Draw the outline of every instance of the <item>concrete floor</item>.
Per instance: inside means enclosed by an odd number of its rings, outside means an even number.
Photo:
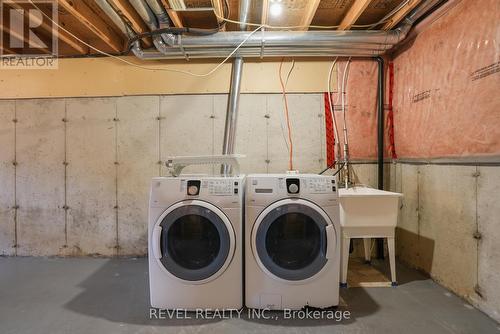
[[[500,325],[459,298],[418,273],[399,264],[398,269],[400,285],[396,288],[359,288],[341,289],[342,305],[338,309],[351,311],[351,319],[338,322],[331,320],[257,320],[244,317],[227,320],[200,320],[195,319],[149,320],[147,259],[43,258],[0,258],[0,330],[1,334],[28,333],[179,333],[227,333],[242,332],[255,333],[259,332],[274,333],[332,333],[336,331],[344,333],[475,333],[500,333]],[[282,317],[282,313],[275,312],[276,319]]]

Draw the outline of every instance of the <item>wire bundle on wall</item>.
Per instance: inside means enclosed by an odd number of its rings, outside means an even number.
[[[329,70],[327,87],[328,95],[328,101],[329,105],[330,113],[332,119],[334,134],[334,146],[333,150],[334,154],[333,165],[329,168],[334,168],[336,161],[339,161],[340,157],[338,156],[340,153],[339,147],[335,151],[335,145],[340,145],[337,122],[334,111],[335,101],[333,101],[333,93],[331,88],[332,74],[338,59],[337,56],[332,63]],[[340,92],[339,91],[338,82],[338,74],[337,76],[337,88],[336,93]]]
[[[288,133],[288,140],[289,146],[288,144],[289,156],[289,165],[288,167],[290,171],[294,170],[293,167],[293,144],[292,137],[290,120],[288,106],[288,102],[286,92],[286,85],[282,77],[282,69],[284,58],[283,58],[280,64],[279,69],[279,78],[282,91],[284,106],[284,110],[286,122]],[[292,61],[292,65],[287,75],[286,80],[286,84],[294,67],[294,61]]]
[[[327,97],[325,102],[328,102],[328,106],[324,105],[330,113],[333,125],[334,139],[335,146],[333,149],[335,157],[332,164],[327,165],[327,168],[320,173],[321,174],[327,171],[327,170],[335,167],[342,158],[343,162],[340,168],[344,168],[345,172],[345,177],[348,177],[348,135],[346,111],[346,91],[349,69],[351,58],[349,57],[343,70],[341,87],[340,84],[338,74],[341,71],[337,71],[337,100],[340,95],[341,105],[341,109],[343,116],[343,142],[344,146],[343,155],[341,154],[339,133],[334,109],[335,105],[334,94],[331,85],[333,71],[338,60],[337,56],[333,61],[328,72],[327,91]],[[338,174],[339,170],[334,175]]]

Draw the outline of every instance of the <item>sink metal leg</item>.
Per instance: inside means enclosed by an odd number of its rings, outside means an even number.
[[[371,238],[363,238],[364,252],[365,259],[365,263],[370,263],[371,261]]]
[[[388,248],[390,263],[391,277],[392,285],[395,286],[397,285],[396,274],[395,252],[395,238],[393,237],[388,237],[387,240]]]
[[[347,273],[348,269],[349,253],[350,238],[344,236],[342,240],[342,250],[341,254],[342,258],[341,263],[341,279],[340,286],[343,287],[347,287]]]

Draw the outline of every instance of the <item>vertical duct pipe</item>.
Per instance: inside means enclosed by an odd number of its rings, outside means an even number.
[[[223,146],[223,154],[230,154],[234,153],[235,139],[240,92],[243,63],[242,57],[236,57],[233,61],[231,76],[230,89],[227,108],[225,126]],[[248,18],[251,0],[241,0],[239,10],[239,21],[246,22]],[[231,171],[231,167],[227,165],[221,165],[221,175],[228,175]],[[246,30],[246,26],[242,24],[240,26],[240,30]]]
[[[243,59],[240,57],[236,57],[233,62],[231,76],[230,89],[227,108],[225,126],[223,146],[223,154],[230,154],[234,153],[235,136],[236,132],[237,119],[241,82],[243,64]],[[226,175],[230,174],[230,166],[224,165],[221,168],[221,174]]]
[[[378,175],[378,189],[383,190],[384,186],[384,94],[384,59],[381,57],[376,57],[375,59],[378,64],[378,85],[377,104],[378,108],[377,117],[377,149],[378,157],[377,161]],[[384,256],[384,243],[383,239],[378,238],[377,241],[377,257],[383,260]]]
[[[239,13],[240,13],[239,21],[242,22],[246,22],[248,21],[248,17],[250,12],[251,0],[247,0],[245,1],[240,1]],[[239,27],[241,31],[246,31],[247,29],[247,25],[241,23]]]

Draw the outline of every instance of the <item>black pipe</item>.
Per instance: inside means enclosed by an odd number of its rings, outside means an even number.
[[[384,66],[384,59],[380,56],[375,58],[378,64],[378,85],[377,104],[378,108],[377,117],[377,146],[378,162],[377,160],[378,168],[378,189],[383,190],[384,186],[384,119],[385,121],[384,112]],[[377,241],[377,258],[382,259],[384,258],[384,240],[380,237]]]

